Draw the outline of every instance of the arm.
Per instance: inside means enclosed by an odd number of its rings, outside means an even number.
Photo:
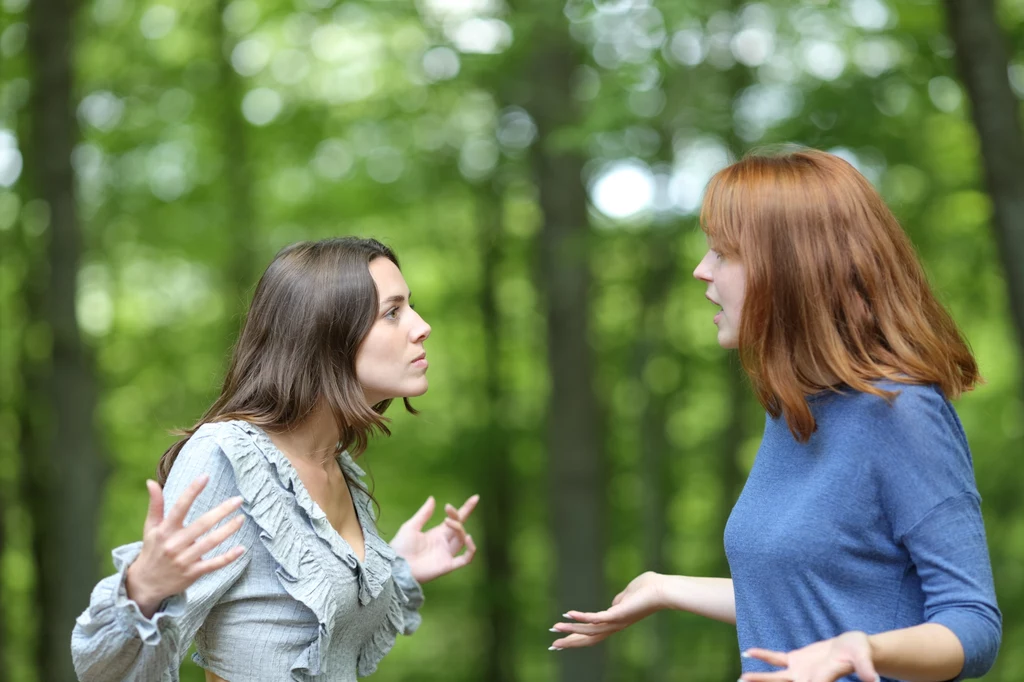
[[[661,586],[665,608],[684,611],[734,625],[736,620],[735,600],[732,580],[727,578],[715,578],[662,575]]]
[[[685,611],[735,625],[735,600],[732,579],[677,576],[646,572],[635,579],[614,598],[610,608],[600,612],[568,611],[565,616],[577,622],[562,622],[555,624],[551,631],[569,635],[553,642],[551,648],[555,650],[590,646],[659,610],[670,609]]]
[[[72,635],[72,653],[77,674],[82,682],[117,679],[136,680],[176,680],[178,667],[195,633],[220,598],[241,574],[248,562],[248,552],[239,559],[229,552],[238,545],[247,549],[257,541],[255,524],[246,521],[233,537],[224,538],[234,527],[222,514],[220,523],[205,539],[221,540],[212,550],[203,548],[203,538],[194,543],[203,553],[195,562],[226,562],[226,566],[203,575],[183,589],[167,594],[162,591],[168,583],[145,573],[129,575],[147,550],[146,545],[152,538],[151,518],[147,517],[146,540],[115,549],[114,560],[118,572],[100,582],[94,590],[88,608],[77,620]],[[212,439],[200,439],[185,445],[163,492],[170,521],[179,498],[188,512],[181,511],[186,529],[217,507],[232,509],[224,502],[237,495],[233,472]],[[210,475],[210,481],[191,505],[190,493],[186,492],[191,482],[205,472]]]
[[[964,667],[964,652],[960,641],[953,632],[943,625],[926,623],[915,627],[879,633],[868,637],[871,656],[878,673],[884,676],[911,682],[941,681],[955,679]]]

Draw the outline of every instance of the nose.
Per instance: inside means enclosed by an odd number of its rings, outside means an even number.
[[[693,277],[701,281],[708,282],[712,281],[711,267],[709,261],[711,254],[710,249],[700,261],[693,272]]]
[[[413,310],[411,312],[415,315],[415,319],[411,329],[412,343],[421,343],[429,337],[431,332],[431,326],[417,313]]]

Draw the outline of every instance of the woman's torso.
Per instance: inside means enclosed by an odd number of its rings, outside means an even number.
[[[249,562],[239,579],[218,599],[196,634],[194,660],[212,676],[230,682],[292,679],[307,680],[327,671],[332,680],[355,680],[357,671],[371,670],[390,646],[402,625],[402,613],[391,574],[394,551],[377,535],[368,498],[360,488],[351,492],[365,545],[362,560],[332,526],[324,511],[313,501],[294,468],[263,431],[242,421],[204,426],[192,439],[213,438],[230,461],[248,515],[259,527],[260,541],[250,548]],[[363,474],[355,468],[351,477]]]
[[[929,386],[885,386],[901,392],[896,413],[878,397],[862,394],[824,397],[810,403],[819,427],[806,444],[796,443],[784,419],[767,419],[764,437],[752,470],[727,524],[724,542],[734,582],[740,650],[753,646],[787,651],[855,629],[871,633],[916,625],[924,621],[925,596],[920,577],[902,536],[915,509],[914,496],[939,500],[973,484],[969,450],[951,406]],[[923,458],[914,453],[914,438],[934,438],[928,447],[936,451]],[[924,482],[940,468],[948,466],[948,479],[934,484]],[[927,423],[914,425],[919,412]],[[914,490],[914,479],[921,480],[922,489]]]

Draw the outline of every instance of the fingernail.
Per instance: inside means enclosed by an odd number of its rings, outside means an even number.
[[[744,658],[752,658],[752,657],[748,651],[744,651],[742,652],[741,653],[741,657]]]
[[[553,632],[560,632],[560,631],[553,627],[548,629],[550,630],[548,631]]]
[[[575,620],[567,613],[565,613],[561,615],[565,618],[571,619]]]
[[[547,649],[550,651],[559,651],[564,650],[560,647],[558,647],[552,646]]]

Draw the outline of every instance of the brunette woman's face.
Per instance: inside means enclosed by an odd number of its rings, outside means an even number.
[[[721,309],[712,319],[718,328],[717,340],[720,346],[729,349],[739,348],[739,330],[745,292],[745,270],[743,265],[737,258],[727,258],[710,248],[694,271],[693,277],[707,284],[705,297]]]
[[[372,405],[388,399],[423,395],[428,387],[426,372],[428,365],[423,344],[432,330],[410,305],[410,291],[398,267],[387,258],[379,257],[369,263],[369,270],[378,291],[378,307],[376,321],[359,347],[356,357],[356,376],[362,387],[368,404]]]

